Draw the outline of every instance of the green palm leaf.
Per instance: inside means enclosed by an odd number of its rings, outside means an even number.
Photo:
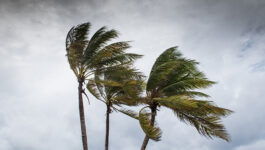
[[[183,112],[175,111],[175,113],[181,121],[187,122],[196,128],[199,133],[200,134],[207,137],[211,138],[214,137],[218,137],[227,141],[230,141],[230,138],[225,128],[221,123],[221,119],[219,117],[215,116],[200,116],[192,115],[186,112]]]
[[[150,125],[150,113],[148,113],[143,109],[141,109],[139,113],[139,122],[142,129],[149,138],[155,141],[159,141],[161,137],[161,133],[162,134],[160,129],[154,125]]]
[[[162,98],[155,98],[153,99],[161,105],[175,110],[181,110],[190,111],[198,108],[198,102],[194,100],[192,100],[187,96],[180,95],[182,96],[177,95],[175,96],[168,97]]]
[[[90,40],[86,49],[84,52],[85,57],[88,59],[93,58],[97,52],[107,44],[107,42],[108,42],[118,37],[118,32],[115,30],[111,30],[107,31],[106,28],[107,27],[102,27],[96,32]]]
[[[87,88],[90,93],[95,97],[100,100],[102,100],[101,94],[100,93],[97,88],[96,82],[94,80],[90,79],[89,79],[87,83]]]
[[[172,47],[168,49],[163,52],[156,60],[156,61],[153,66],[150,73],[151,75],[155,69],[156,71],[157,67],[158,67],[163,64],[168,62],[176,60],[176,59],[181,57],[183,55],[177,51],[177,48],[179,47]]]
[[[67,48],[73,43],[78,42],[82,42],[87,40],[90,27],[91,26],[89,22],[85,23],[84,23],[71,28],[68,33],[66,39],[66,48]]]
[[[123,108],[119,109],[115,108],[117,109],[114,109],[126,115],[138,120],[139,118],[138,114],[135,112],[135,111]]]

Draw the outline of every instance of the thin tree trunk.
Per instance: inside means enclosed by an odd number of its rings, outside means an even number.
[[[108,150],[109,144],[109,116],[111,111],[110,108],[110,104],[107,104],[106,119],[106,130],[105,145],[105,150]]]
[[[83,81],[79,81],[78,93],[79,95],[79,110],[80,118],[81,130],[82,138],[83,146],[83,150],[88,150],[87,141],[86,127],[85,124],[85,117],[83,103],[82,91]]]
[[[151,118],[150,125],[153,126],[154,126],[155,119],[156,115],[156,106],[152,108],[151,111]],[[145,150],[147,145],[149,141],[149,137],[146,135],[142,144],[141,149],[141,150]]]

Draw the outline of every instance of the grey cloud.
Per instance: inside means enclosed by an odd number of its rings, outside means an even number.
[[[139,1],[111,0],[107,1],[66,1],[62,0],[54,1],[20,0],[22,1],[0,1],[0,68],[1,72],[0,76],[2,80],[0,87],[0,149],[13,150],[20,149],[66,149],[72,150],[81,148],[81,143],[77,101],[77,87],[76,82],[65,57],[64,39],[67,32],[71,26],[88,21],[92,23],[92,33],[100,27],[106,25],[110,28],[114,28],[120,31],[121,35],[120,40],[133,40],[131,52],[137,52],[146,56],[137,62],[136,66],[148,76],[153,62],[162,51],[169,47],[178,45],[185,56],[196,59],[201,63],[200,67],[212,80],[219,81],[216,85],[206,91],[218,105],[235,110],[234,114],[223,120],[232,136],[232,143],[226,143],[219,139],[211,140],[205,139],[198,134],[195,129],[181,122],[169,111],[162,108],[158,115],[158,123],[163,131],[162,142],[150,142],[148,149],[210,150],[214,149],[241,150],[250,149],[259,150],[264,148],[264,138],[265,130],[263,126],[264,110],[264,74],[265,38],[264,34],[265,18],[265,1],[255,0],[214,1],[210,0],[183,0],[175,1],[171,0]],[[144,136],[137,122],[120,114],[112,113],[111,118],[111,132],[110,149],[139,149],[141,143]],[[86,104],[86,113],[89,147],[94,150],[103,149],[105,106],[90,96],[91,105]]]

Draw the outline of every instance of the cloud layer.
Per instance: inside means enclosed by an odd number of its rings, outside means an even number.
[[[232,1],[226,0],[221,1],[201,0],[160,0],[132,1],[118,0],[70,1],[66,0],[52,1],[24,0],[0,1],[0,67],[1,71],[0,100],[0,149],[7,150],[45,150],[50,149],[63,150],[72,150],[81,149],[81,142],[77,98],[77,84],[73,74],[70,69],[65,54],[65,46],[64,42],[66,34],[73,25],[88,21],[92,23],[92,33],[102,26],[106,25],[110,28],[114,28],[121,32],[120,40],[133,40],[131,51],[145,55],[135,65],[148,76],[152,65],[158,55],[167,48],[178,45],[183,54],[187,57],[195,59],[201,63],[200,67],[207,75],[211,79],[219,83],[206,91],[219,106],[232,109],[236,113],[223,120],[232,137],[232,142],[228,143],[218,139],[209,140],[198,135],[195,129],[179,121],[170,111],[162,109],[158,115],[158,123],[163,131],[162,142],[149,142],[148,149],[157,150],[189,150],[193,149],[200,150],[245,150],[249,149],[256,150],[262,150],[265,146],[264,108],[265,58],[265,1],[259,0],[236,0]],[[116,112],[111,115],[110,149],[121,150],[132,150],[139,149],[144,136],[137,122]],[[85,104],[89,147],[94,150],[99,150],[103,149],[105,122],[105,106],[90,96],[91,105]]]

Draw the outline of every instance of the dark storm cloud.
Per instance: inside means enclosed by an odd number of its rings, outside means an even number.
[[[44,150],[51,149],[67,149],[72,150],[81,148],[80,131],[76,98],[76,82],[66,60],[64,46],[65,35],[71,26],[88,21],[92,23],[91,34],[100,27],[106,25],[121,31],[121,40],[133,40],[131,51],[146,55],[143,59],[137,62],[137,67],[147,75],[156,57],[165,49],[172,46],[178,45],[185,56],[193,58],[201,62],[201,69],[206,72],[210,79],[218,81],[217,85],[207,91],[218,105],[232,109],[236,113],[223,120],[232,136],[232,143],[226,143],[220,140],[208,140],[198,135],[194,129],[182,123],[169,111],[162,109],[158,116],[158,123],[163,131],[162,142],[151,142],[148,149],[157,150],[165,149],[170,150],[176,149],[185,150],[195,149],[200,150],[222,149],[233,150],[245,150],[249,149],[260,150],[265,148],[264,109],[265,103],[261,100],[264,96],[265,36],[265,0],[259,0],[167,0],[147,0],[143,1],[113,0],[74,1],[66,0],[53,0],[48,1],[40,0],[6,0],[0,2],[0,66],[1,72],[0,76],[2,80],[0,87],[0,149],[10,150],[23,149],[31,150],[36,149]],[[111,130],[110,149],[121,150],[126,149],[131,150],[138,149],[144,136],[137,122],[119,114],[112,114],[111,119]],[[86,105],[88,136],[94,138],[89,138],[89,145],[91,149],[103,149],[104,133],[104,105],[96,101],[91,96],[92,102],[90,106]]]

